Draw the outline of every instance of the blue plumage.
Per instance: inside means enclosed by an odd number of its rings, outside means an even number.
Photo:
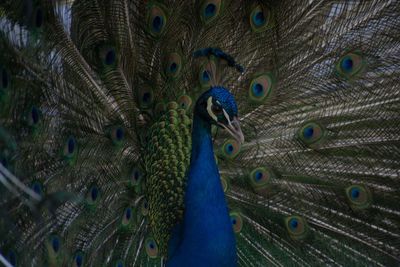
[[[204,104],[210,97],[221,103],[221,107],[232,117],[237,116],[237,107],[233,97],[227,90],[222,87],[214,87],[202,95],[197,102],[194,113],[192,137],[192,149],[191,160],[185,197],[185,212],[182,224],[175,227],[169,245],[169,260],[166,266],[236,266],[237,262],[236,251],[236,244],[232,224],[221,183],[219,172],[215,161],[212,142],[211,131],[211,124],[216,122],[209,117],[205,116],[206,113]]]

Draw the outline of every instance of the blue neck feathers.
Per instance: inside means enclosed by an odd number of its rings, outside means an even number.
[[[211,125],[195,114],[193,122],[192,141],[192,151],[191,160],[185,197],[185,210],[183,222],[179,227],[179,230],[174,229],[171,239],[175,247],[170,255],[167,266],[236,266],[236,250],[235,239],[224,194],[221,183],[218,169],[214,157],[212,140],[211,135]]]

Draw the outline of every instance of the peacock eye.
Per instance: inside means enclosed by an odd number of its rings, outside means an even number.
[[[213,105],[212,108],[213,113],[217,115],[220,115],[222,112],[222,107],[218,105]]]

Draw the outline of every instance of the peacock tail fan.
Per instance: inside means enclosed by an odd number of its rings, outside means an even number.
[[[236,239],[239,266],[305,266],[330,265],[353,266],[397,266],[400,261],[400,89],[400,3],[393,1],[250,1],[216,0],[190,1],[154,0],[142,1],[112,0],[83,1],[5,0],[0,3],[0,199],[0,260],[14,266],[161,266],[165,260],[172,229],[182,219],[187,170],[190,162],[192,115],[197,98],[212,86],[225,86],[235,95],[246,143],[240,144],[220,129],[213,128],[214,149]]]

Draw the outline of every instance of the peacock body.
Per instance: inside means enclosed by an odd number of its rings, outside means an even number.
[[[399,205],[400,149],[400,3],[396,1],[299,1],[244,1],[222,0],[184,1],[169,0],[151,1],[106,0],[86,1],[4,0],[0,5],[0,260],[6,266],[252,266],[398,266],[400,262],[400,209]]]

